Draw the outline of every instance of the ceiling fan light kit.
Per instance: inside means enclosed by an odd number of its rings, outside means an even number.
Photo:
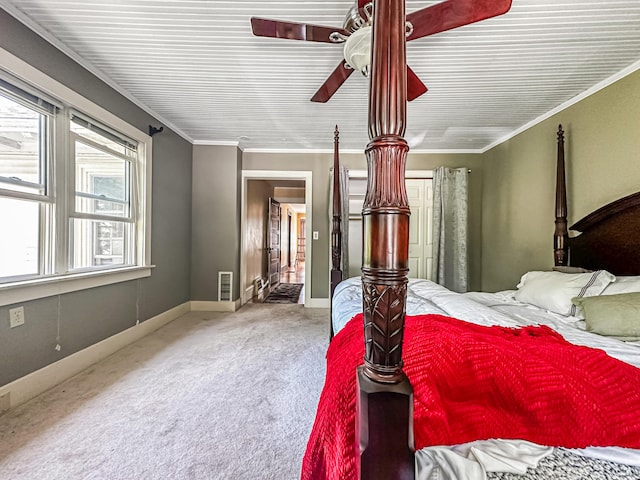
[[[368,77],[371,60],[372,26],[367,25],[352,33],[347,39],[344,46],[344,58],[348,65],[354,69],[361,72]]]

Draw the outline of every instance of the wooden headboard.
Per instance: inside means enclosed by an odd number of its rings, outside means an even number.
[[[581,232],[577,236],[569,238],[569,261],[571,265],[578,266],[591,270],[604,269],[616,275],[640,275],[640,209],[640,192],[617,200],[602,207],[583,218],[570,227],[571,231]]]
[[[554,235],[554,254],[556,267],[568,265],[593,270],[604,269],[616,275],[640,275],[640,192],[629,195],[612,202],[589,214],[567,229],[567,209],[564,154],[564,133],[561,124],[558,129],[558,141],[556,195],[556,229]],[[569,236],[568,230],[576,232],[575,236]]]

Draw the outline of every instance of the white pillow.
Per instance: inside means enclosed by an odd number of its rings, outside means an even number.
[[[640,292],[640,276],[616,276],[615,281],[607,286],[602,293],[602,295],[609,295],[627,293],[631,293]]]
[[[582,319],[582,313],[577,306],[572,303],[572,298],[600,295],[606,287],[615,280],[615,276],[604,270],[599,270],[593,272],[572,274],[553,271],[533,271],[525,273],[517,286],[516,299],[565,316],[576,316]]]
[[[593,270],[589,270],[581,267],[565,266],[554,266],[551,270],[566,273],[582,273],[593,272]]]

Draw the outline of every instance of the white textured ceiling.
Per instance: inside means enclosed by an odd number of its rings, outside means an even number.
[[[310,98],[342,59],[342,45],[253,37],[249,20],[252,16],[341,27],[352,0],[292,0],[286,1],[224,0],[0,0],[3,8],[89,68],[185,138],[197,144],[237,144],[248,150],[332,150],[334,125],[339,124],[341,149],[362,151],[367,143],[367,80],[355,72],[327,104],[311,103]],[[640,0],[514,0],[511,10],[505,15],[407,43],[407,62],[430,90],[408,106],[406,138],[413,150],[440,151],[482,151],[561,107],[640,66]],[[438,2],[406,0],[408,13]]]

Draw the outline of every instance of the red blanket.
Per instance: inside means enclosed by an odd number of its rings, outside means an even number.
[[[431,445],[450,445],[491,438],[522,439],[545,445],[575,448],[612,445],[640,448],[640,370],[609,356],[601,350],[571,344],[550,328],[543,326],[518,328],[486,327],[438,315],[406,317],[403,360],[405,371],[414,389],[414,432],[416,450]],[[355,480],[355,372],[364,355],[362,314],[350,321],[333,339],[327,353],[327,375],[302,466],[302,480]]]

